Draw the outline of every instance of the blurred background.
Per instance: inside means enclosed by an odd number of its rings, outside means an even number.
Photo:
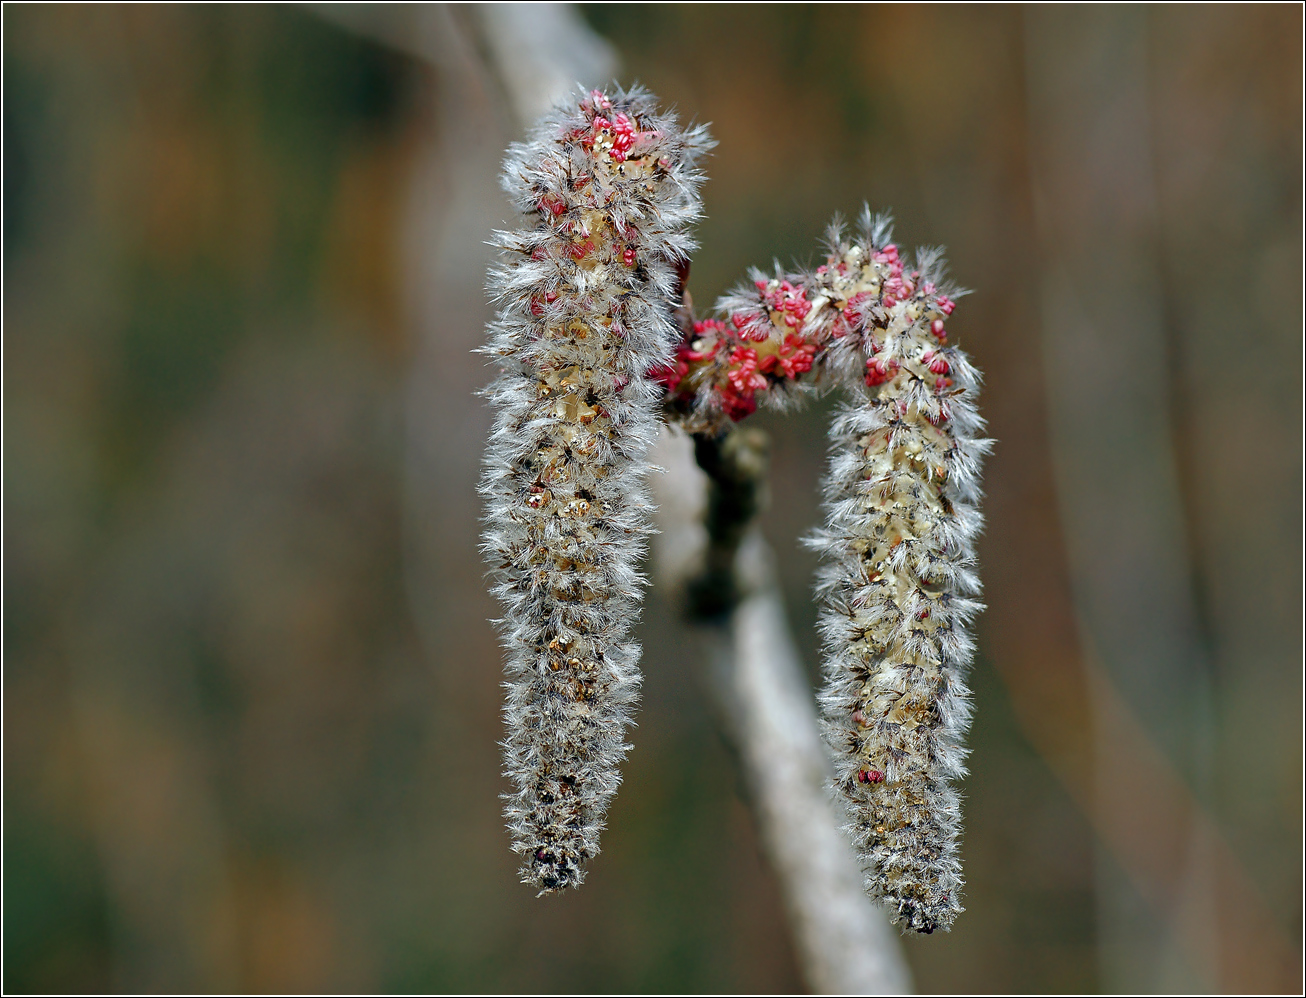
[[[778,893],[672,597],[653,589],[641,625],[647,685],[624,784],[584,889],[540,901],[518,883],[499,814],[499,662],[476,544],[475,476],[490,413],[475,393],[490,377],[474,348],[490,311],[481,292],[490,228],[514,223],[494,184],[502,151],[559,81],[639,80],[717,136],[690,288],[701,308],[757,264],[810,258],[833,213],[892,208],[900,244],[945,244],[955,278],[973,289],[948,327],[987,376],[982,408],[997,444],[986,471],[988,529],[979,546],[988,610],[980,620],[964,848],[968,910],[951,934],[902,940],[919,991],[1300,991],[1302,927],[1302,13],[1299,6],[1075,8],[596,4],[532,14],[517,7],[27,6],[4,7],[4,989],[82,990],[790,992],[804,988]],[[773,435],[772,501],[765,522],[806,666],[817,675],[811,557],[796,542],[816,521],[830,401],[788,418],[756,417]]]

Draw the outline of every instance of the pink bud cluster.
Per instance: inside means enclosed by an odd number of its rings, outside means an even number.
[[[710,392],[713,412],[735,422],[756,411],[759,398],[778,385],[796,383],[802,375],[812,370],[819,347],[796,332],[778,331],[762,313],[735,312],[725,321],[714,319],[693,322],[692,335],[682,341],[672,362],[651,375],[665,387],[671,400],[692,403],[695,392]],[[809,307],[801,295],[801,289],[788,289],[780,320],[791,329],[796,325],[785,320],[804,315]]]
[[[588,127],[582,126],[572,128],[567,135],[568,139],[576,142],[596,157],[605,155],[614,163],[621,164],[630,158],[637,145],[646,146],[661,137],[661,132],[655,128],[641,129],[638,123],[620,109],[614,114],[612,100],[600,90],[593,90],[580,104],[580,111],[588,123]]]
[[[754,273],[751,286],[734,292],[718,303],[723,318],[694,321],[671,363],[651,374],[666,389],[670,410],[692,431],[717,433],[754,412],[764,402],[782,406],[800,391],[829,383],[827,357],[860,357],[862,381],[872,388],[895,381],[906,362],[912,371],[931,374],[930,384],[940,393],[951,388],[944,319],[956,307],[951,297],[919,269],[907,270],[896,244],[890,243],[874,248],[855,246],[837,249],[811,273],[767,276]],[[922,321],[934,345],[909,357],[882,356],[887,316],[901,311],[912,323]]]

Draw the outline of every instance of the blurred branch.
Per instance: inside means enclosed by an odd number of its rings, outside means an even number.
[[[586,25],[575,5],[568,3],[401,4],[317,3],[309,5],[321,16],[345,28],[423,60],[447,75],[462,73],[483,87],[488,83],[500,91],[519,127],[529,126],[561,96],[577,86],[604,83],[617,71],[618,59],[610,45]]]
[[[575,5],[568,3],[490,3],[473,5],[471,9],[477,19],[493,66],[520,125],[529,127],[561,96],[580,84],[601,84],[617,73],[618,59],[610,45],[587,26]]]
[[[506,220],[510,209],[497,184],[504,147],[529,121],[518,117],[551,104],[576,84],[600,83],[615,69],[615,57],[607,44],[587,27],[571,4],[544,4],[317,4],[313,9],[339,25],[421,59],[437,71],[432,97],[437,139],[420,152],[411,182],[404,237],[406,302],[416,333],[407,392],[405,512],[406,576],[414,617],[432,660],[457,657],[448,640],[448,621],[468,618],[468,610],[437,599],[452,563],[475,564],[476,510],[472,484],[478,475],[478,456],[489,426],[486,411],[472,396],[485,380],[483,363],[473,354],[491,314],[482,287],[493,253],[483,239]]]
[[[738,430],[723,440],[695,438],[693,449],[710,479],[694,468],[689,439],[680,433],[665,430],[655,456],[668,470],[655,484],[663,516],[656,554],[661,584],[687,586],[691,614],[697,618],[709,671],[708,682],[726,730],[737,749],[763,844],[778,877],[800,958],[810,985],[819,993],[905,993],[911,989],[910,973],[887,917],[863,892],[863,879],[826,788],[831,769],[820,738],[813,698],[790,632],[768,545],[750,522],[760,508],[767,466],[765,434],[755,430]]]

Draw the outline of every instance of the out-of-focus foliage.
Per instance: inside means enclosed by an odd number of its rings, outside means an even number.
[[[9,990],[206,990],[793,991],[800,986],[778,898],[672,604],[655,590],[641,626],[649,678],[624,784],[584,890],[540,901],[516,881],[498,802],[500,665],[475,546],[474,473],[450,483],[446,521],[459,525],[437,592],[462,609],[433,641],[414,625],[404,513],[404,380],[420,331],[405,310],[403,221],[418,154],[438,131],[432,70],[293,7],[5,7],[4,178],[4,986]],[[964,851],[968,908],[950,935],[907,942],[921,990],[1091,990],[1099,984],[1093,829],[1064,782],[1076,763],[1047,752],[1029,726],[1030,704],[1060,682],[1077,704],[1079,648],[1049,451],[1036,282],[1039,254],[1030,189],[1023,15],[1008,8],[589,6],[589,21],[622,50],[625,80],[639,79],[718,137],[691,289],[702,304],[771,256],[807,258],[832,211],[892,207],[905,243],[946,243],[957,279],[978,290],[948,329],[988,376],[981,404],[999,444],[986,473],[988,530],[979,550],[990,610],[982,619]],[[1300,11],[1263,7],[1247,13],[1156,10],[1149,19],[1154,108],[1179,406],[1175,433],[1196,576],[1216,673],[1217,823],[1240,850],[1270,918],[1295,940],[1300,932],[1300,304]],[[793,541],[816,521],[827,406],[781,420],[762,415],[774,435],[772,505],[766,516],[796,632],[814,669],[812,561]],[[488,419],[468,384],[467,421]]]

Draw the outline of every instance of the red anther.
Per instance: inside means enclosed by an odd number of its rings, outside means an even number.
[[[628,385],[630,380],[629,377],[623,374],[618,374],[613,376],[613,386],[615,391],[620,392]]]
[[[843,311],[843,315],[849,324],[855,324],[858,320],[858,307],[866,300],[870,297],[870,292],[862,291],[853,295],[848,301]]]
[[[815,271],[817,275],[822,275],[828,272],[828,266],[824,264],[817,266],[816,271]]]
[[[546,853],[543,848],[539,848],[535,853],[535,857],[537,861],[542,862],[546,861]]]
[[[852,712],[851,718],[857,725],[865,725],[866,721],[865,716],[859,707]]]
[[[690,348],[685,348],[682,356],[689,362],[700,362],[712,359],[717,354],[721,345],[720,341],[713,342],[710,347],[704,347],[704,341],[698,340],[692,345],[698,349]]]
[[[720,396],[723,410],[732,421],[739,421],[756,411],[757,404],[755,398],[751,392],[745,395],[737,392],[731,384],[717,386],[716,390]]]
[[[579,260],[589,254],[594,248],[594,242],[590,239],[586,239],[583,243],[577,244],[574,243],[568,246],[568,252],[574,259]]]
[[[611,129],[612,123],[602,116],[596,116],[592,122],[594,130]]]
[[[916,619],[921,620],[927,619],[930,615],[930,611],[929,608],[925,608],[916,615]]]
[[[701,335],[712,334],[723,334],[727,331],[723,322],[715,319],[707,319],[694,322],[693,326],[694,332]]]
[[[622,251],[622,262],[628,267],[635,267],[637,256],[635,247],[629,246]]]
[[[635,135],[635,129],[629,118],[623,113],[619,113],[616,117],[615,123],[609,123],[606,119],[595,117],[594,128],[610,128],[614,134],[613,145],[609,152],[610,158],[616,162],[624,162],[634,143]]]
[[[868,386],[873,387],[885,383],[893,378],[900,366],[895,359],[884,360],[877,358],[871,358],[866,365],[867,371],[865,379]]]
[[[533,250],[531,254],[531,260],[541,261],[547,259],[548,255],[547,250],[542,245]]]
[[[613,125],[613,130],[615,135],[614,144],[618,145],[624,149],[629,149],[633,144],[635,136],[635,129],[626,114],[618,114]]]
[[[933,282],[926,281],[922,288],[922,292],[927,296],[934,295],[936,291],[936,287]]]
[[[754,282],[759,291],[765,293],[767,290],[768,282],[765,280],[759,279]]]
[[[776,360],[784,375],[792,379],[803,373],[811,370],[817,348],[814,344],[806,342],[798,335],[788,334],[782,344]]]
[[[730,359],[731,363],[743,367],[750,368],[756,365],[757,359],[757,354],[755,349],[740,346],[733,349]]]
[[[730,358],[732,369],[727,372],[727,379],[738,393],[747,393],[767,387],[767,380],[757,372],[758,360],[756,350],[744,347],[735,347]]]
[[[730,316],[732,323],[742,336],[746,339],[758,342],[766,340],[769,336],[770,324],[756,313],[744,312],[742,313],[735,313]]]
[[[930,360],[928,365],[931,372],[937,375],[944,375],[950,372],[950,366],[947,360],[940,355],[936,355]]]
[[[953,380],[949,378],[944,377],[938,379],[936,382],[936,389],[941,390],[951,387],[953,383]]]
[[[864,770],[858,770],[857,777],[858,781],[862,783],[871,783],[870,774]]]
[[[649,371],[648,376],[651,380],[662,384],[670,394],[674,392],[688,372],[688,364],[678,358],[668,364]]]
[[[838,274],[843,275],[847,274],[847,264],[843,261],[839,261],[836,266],[836,270]]]
[[[670,169],[671,165],[670,159],[666,157],[663,157],[658,160],[659,165],[664,169]]]
[[[543,302],[539,296],[532,296],[530,300],[530,313],[536,317],[542,317],[544,314],[544,307]]]
[[[952,314],[956,304],[945,295],[940,295],[937,300],[937,306],[944,314],[948,315]]]
[[[939,319],[934,319],[930,325],[930,330],[933,335],[941,340],[946,338],[946,333],[943,320]]]
[[[873,769],[868,772],[869,781],[872,783],[880,783],[884,782],[885,776],[881,771]]]

